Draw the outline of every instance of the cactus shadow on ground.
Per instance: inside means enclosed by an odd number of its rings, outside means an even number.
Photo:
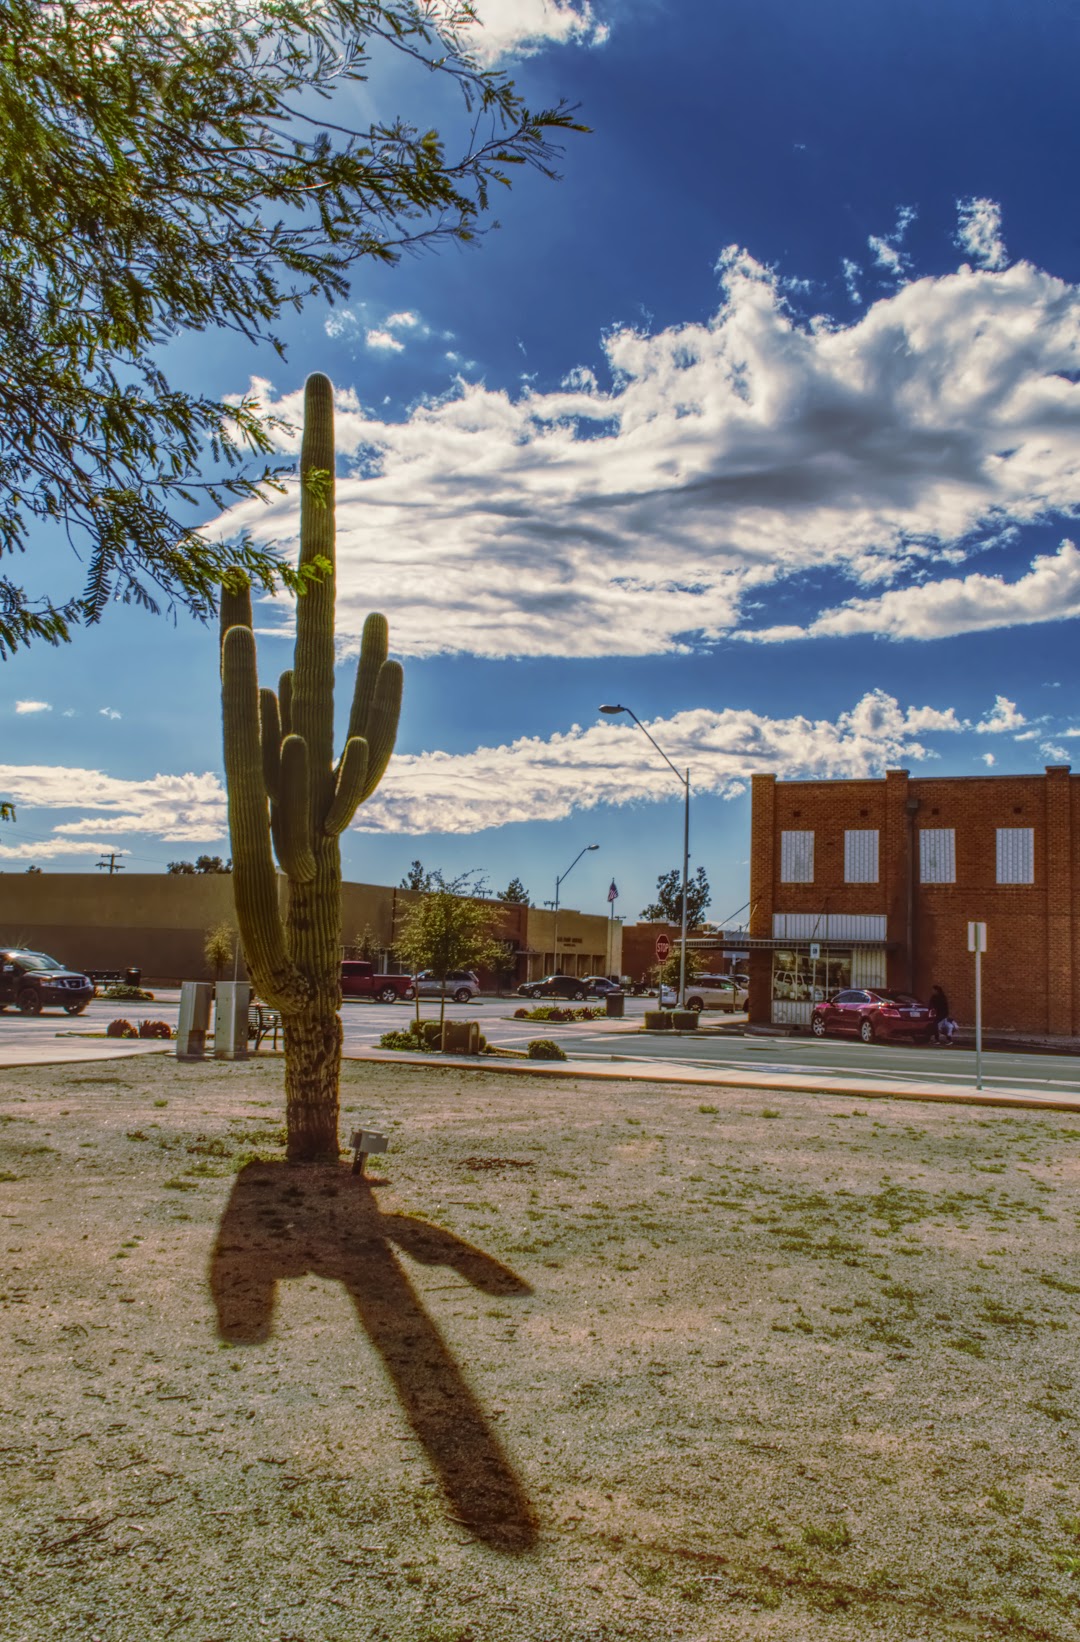
[[[278,1282],[310,1275],[342,1283],[352,1300],[360,1322],[383,1363],[406,1416],[440,1482],[451,1511],[478,1539],[495,1549],[515,1554],[532,1548],[537,1536],[536,1515],[509,1459],[433,1319],[427,1313],[394,1252],[392,1244],[423,1265],[445,1265],[485,1294],[508,1298],[532,1293],[529,1285],[498,1260],[427,1221],[379,1211],[368,1180],[353,1178],[343,1166],[298,1169],[279,1162],[249,1163],[239,1172],[220,1224],[209,1270],[219,1335],[233,1345],[258,1345],[270,1337]]]

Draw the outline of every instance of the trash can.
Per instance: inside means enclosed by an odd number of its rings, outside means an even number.
[[[137,967],[128,967],[125,972],[125,983],[131,986],[137,987],[141,985],[141,968]]]
[[[624,1018],[625,994],[621,993],[607,993],[606,1000],[606,1016]]]

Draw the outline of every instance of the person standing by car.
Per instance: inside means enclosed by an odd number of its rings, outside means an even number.
[[[956,1031],[956,1024],[952,1017],[947,998],[940,984],[935,982],[928,1001],[928,1007],[933,1011],[936,1022],[936,1035],[939,1042],[951,1043]]]

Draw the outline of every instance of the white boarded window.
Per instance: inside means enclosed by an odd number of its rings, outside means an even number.
[[[999,884],[1032,884],[1034,880],[1034,857],[1033,828],[998,828],[996,836],[996,879]]]
[[[919,834],[920,856],[920,879],[923,884],[950,884],[956,882],[955,853],[955,830],[951,828],[923,828]]]
[[[877,829],[860,829],[845,831],[844,879],[846,883],[877,883],[879,876],[879,834]]]
[[[814,832],[810,830],[785,831],[781,832],[781,883],[812,883],[814,878]]]

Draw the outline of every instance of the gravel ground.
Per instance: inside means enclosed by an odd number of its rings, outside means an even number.
[[[166,1057],[18,1071],[0,1076],[0,1319],[7,1372],[0,1390],[0,1636],[31,1642],[56,1635],[99,1642],[356,1642],[584,1642],[602,1638],[856,1642],[1080,1637],[1080,1480],[1076,1337],[1080,1300],[1080,1126],[1076,1117],[897,1103],[348,1063],[343,1120],[386,1126],[392,1145],[365,1185],[340,1169],[291,1169],[280,1160],[280,1063],[181,1066]]]

